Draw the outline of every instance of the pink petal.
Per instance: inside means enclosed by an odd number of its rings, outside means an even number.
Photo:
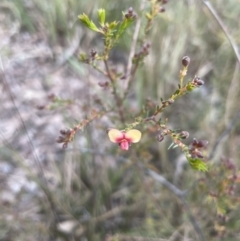
[[[124,150],[128,150],[129,148],[129,143],[126,141],[122,141],[120,144],[121,149]]]
[[[115,143],[119,143],[121,140],[122,139],[124,138],[124,133],[123,133],[120,131],[116,129],[111,129],[108,131],[108,135],[110,140],[111,141]]]

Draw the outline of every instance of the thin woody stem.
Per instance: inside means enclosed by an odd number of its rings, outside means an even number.
[[[108,77],[108,74],[100,68],[98,68],[100,67],[95,64],[91,64],[93,65],[91,66],[99,72],[103,74],[103,75]]]
[[[119,116],[122,123],[123,125],[125,122],[125,121],[122,105],[122,101],[117,92],[117,90],[115,82],[115,78],[113,77],[111,72],[109,68],[107,60],[104,60],[105,67],[107,72],[107,76],[108,76],[111,82],[113,90],[113,94],[117,105],[118,109]]]

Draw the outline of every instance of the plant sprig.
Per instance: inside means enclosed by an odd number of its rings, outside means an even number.
[[[183,143],[183,140],[189,137],[189,132],[176,130],[168,127],[167,121],[157,120],[157,116],[164,111],[167,107],[171,105],[179,98],[201,86],[205,83],[203,80],[196,76],[191,80],[184,84],[184,80],[187,74],[190,58],[186,56],[182,58],[182,64],[183,68],[180,71],[179,82],[178,87],[168,99],[166,100],[161,99],[161,104],[156,106],[154,113],[148,117],[144,117],[144,111],[132,122],[126,124],[125,110],[123,104],[126,99],[137,70],[144,62],[145,57],[149,54],[150,44],[146,43],[143,44],[141,50],[133,55],[131,69],[129,72],[127,87],[121,89],[117,82],[121,77],[111,69],[108,62],[109,54],[112,49],[136,18],[136,15],[132,8],[129,8],[127,12],[123,13],[123,17],[122,21],[118,21],[106,22],[106,11],[103,9],[99,9],[98,12],[99,27],[85,14],[81,14],[79,18],[83,24],[93,31],[100,33],[104,36],[104,48],[102,52],[92,49],[89,57],[85,54],[80,54],[80,61],[88,64],[100,72],[110,81],[98,84],[102,87],[111,89],[115,100],[116,107],[120,121],[124,127],[119,130],[114,128],[108,133],[111,141],[120,145],[122,150],[127,150],[132,142],[135,143],[135,140],[140,140],[141,134],[138,130],[134,129],[136,126],[143,125],[147,122],[152,123],[158,130],[157,141],[162,142],[165,136],[170,136],[172,140],[172,144],[170,145],[169,149],[180,147],[191,167],[200,171],[207,171],[207,166],[203,158],[202,149],[206,146],[207,142],[194,139],[189,146]],[[95,119],[100,117],[103,114],[99,113],[81,122],[69,131],[61,131],[62,136],[58,137],[58,142],[63,143],[65,148],[69,142],[72,141],[77,131],[81,129]],[[145,15],[148,19],[145,31],[145,38],[151,27],[154,19],[159,12],[163,12],[165,9],[161,6],[166,4],[166,0],[156,1],[158,0],[151,0],[151,11]],[[106,70],[104,70],[98,66],[97,61],[103,61]]]

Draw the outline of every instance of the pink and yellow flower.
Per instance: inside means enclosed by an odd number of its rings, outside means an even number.
[[[126,132],[125,131],[121,131],[117,129],[111,129],[108,131],[108,135],[111,142],[118,143],[121,149],[124,150],[128,150],[131,143],[136,143],[140,141],[142,133],[141,135],[141,132],[139,130],[133,129]]]

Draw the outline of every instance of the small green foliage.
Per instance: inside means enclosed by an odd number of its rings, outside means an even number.
[[[208,168],[205,162],[198,158],[193,158],[189,157],[187,158],[189,163],[192,168],[198,170],[198,171],[207,172],[208,170]]]
[[[127,18],[125,17],[123,21],[121,23],[115,35],[115,38],[116,40],[119,39],[126,30],[131,24],[134,20],[134,18]],[[124,16],[124,13],[123,14]]]
[[[98,10],[98,15],[99,21],[101,26],[103,27],[105,23],[106,11],[105,10],[101,8],[101,9]]]
[[[192,84],[190,83],[192,82],[189,82],[186,87],[187,92],[188,91],[191,91],[195,89],[196,87]]]
[[[84,13],[78,16],[82,23],[87,27],[92,30],[96,32],[102,33],[103,32],[99,29],[97,27],[92,20],[90,20],[88,16]]]
[[[146,13],[145,15],[148,20],[152,20],[152,17],[150,13]]]
[[[81,53],[79,57],[80,57],[80,61],[84,62],[86,59],[86,54],[85,53]]]
[[[115,31],[115,29],[119,23],[116,21],[114,21],[108,24],[108,28],[113,31],[114,29]]]

